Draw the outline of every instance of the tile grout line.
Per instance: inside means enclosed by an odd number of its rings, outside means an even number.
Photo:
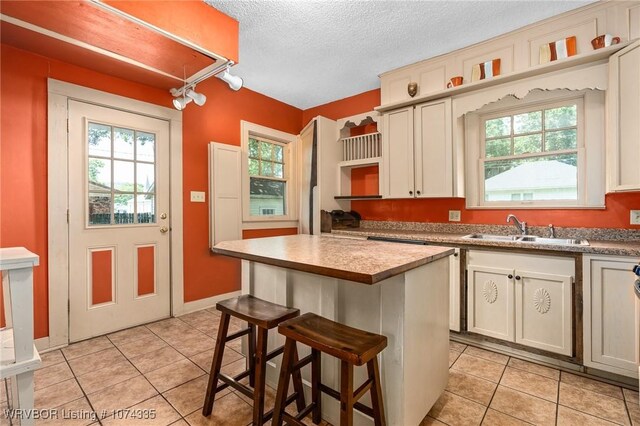
[[[505,365],[499,378],[495,388],[489,401],[486,408],[485,413],[484,413],[480,423],[481,424],[483,423],[486,416],[497,391],[500,385],[500,381],[501,381],[507,366],[510,359],[510,357],[507,358],[507,362]]]
[[[75,372],[71,367],[69,360],[62,350],[59,351],[63,357],[64,361],[67,365],[71,372],[72,372],[73,378],[78,386],[82,393],[84,398],[87,402],[95,415],[98,424],[102,426],[102,421],[95,408],[88,397],[88,396],[84,389],[79,382],[77,376]],[[102,351],[97,351],[93,353],[98,353]],[[94,422],[90,424],[94,424]],[[91,354],[86,354],[89,355]],[[76,357],[79,358],[81,357]]]
[[[131,406],[133,406],[144,402],[156,397],[159,396],[180,416],[178,417],[183,418],[182,414],[178,412],[176,408],[167,400],[163,393],[158,390],[148,379],[129,359],[113,342],[107,335],[107,338],[125,358],[140,374],[153,388],[158,394],[144,400],[136,403]],[[161,337],[156,335],[154,332],[144,325],[148,330],[159,338],[164,341]],[[185,383],[179,385],[164,391],[167,392],[180,386]],[[201,370],[203,370],[190,360],[189,361]],[[169,346],[173,348],[169,343],[165,341]],[[202,376],[198,376],[197,378],[191,379],[194,380]],[[126,408],[131,408],[129,407],[123,407]],[[177,422],[179,420],[179,419],[175,421]],[[124,382],[119,382],[122,383]]]

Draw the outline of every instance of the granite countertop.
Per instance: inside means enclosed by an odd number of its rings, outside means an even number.
[[[333,235],[364,237],[372,236],[422,241],[465,248],[485,247],[528,249],[534,251],[543,251],[580,253],[630,256],[640,256],[640,240],[589,240],[589,246],[575,245],[555,245],[530,243],[464,239],[463,237],[469,233],[434,232],[405,229],[386,229],[361,227],[350,229],[332,230]]]
[[[295,270],[368,284],[373,284],[452,254],[454,250],[449,247],[414,245],[400,245],[393,243],[352,239],[340,239],[329,236],[293,235],[286,236],[221,242],[211,249],[214,253]]]

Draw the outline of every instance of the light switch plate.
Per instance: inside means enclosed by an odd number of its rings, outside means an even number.
[[[635,225],[640,225],[640,210],[631,210],[630,213],[630,224]]]
[[[205,201],[205,192],[201,191],[191,191],[190,194],[190,201],[193,202],[199,202],[204,203]]]
[[[458,222],[461,220],[461,212],[457,210],[449,210],[449,221]]]

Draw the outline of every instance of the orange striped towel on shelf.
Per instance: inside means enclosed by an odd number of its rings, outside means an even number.
[[[546,44],[541,45],[539,50],[540,54],[540,64],[547,63],[558,59],[562,59],[573,56],[577,54],[576,36],[572,36],[567,38]]]
[[[487,79],[500,75],[500,67],[501,59],[494,59],[494,60],[475,65],[472,68],[472,72],[471,81],[475,81]]]

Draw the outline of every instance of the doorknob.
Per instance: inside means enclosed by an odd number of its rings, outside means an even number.
[[[164,226],[160,228],[160,232],[164,234],[164,233],[168,232],[168,227]]]
[[[163,213],[160,215],[160,219],[165,219],[167,218],[167,214],[165,213]]]

